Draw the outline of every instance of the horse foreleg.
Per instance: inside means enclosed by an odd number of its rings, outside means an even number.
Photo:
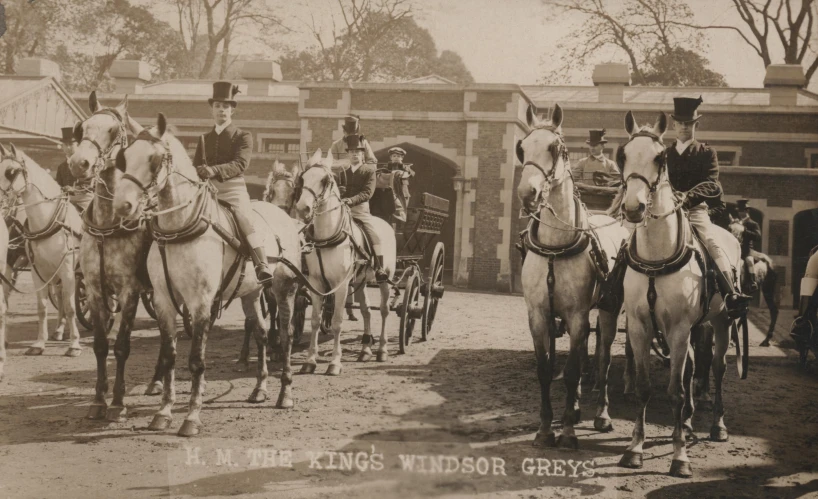
[[[628,337],[632,349],[635,371],[635,393],[640,406],[637,415],[632,435],[632,440],[619,462],[619,466],[630,468],[641,468],[643,463],[643,446],[645,438],[645,426],[646,408],[651,396],[650,373],[650,340],[652,333],[647,330],[642,322],[629,315],[628,320]]]
[[[4,285],[0,290],[3,294],[0,298],[0,381],[2,381],[4,376],[4,366],[6,359],[6,322],[7,304],[8,290]]]
[[[672,406],[674,421],[674,427],[672,437],[674,451],[669,475],[679,477],[692,477],[692,472],[689,459],[686,453],[686,439],[684,425],[684,412],[687,396],[684,389],[690,389],[690,385],[685,386],[685,378],[692,381],[692,373],[685,377],[685,369],[689,357],[692,353],[690,349],[690,329],[689,324],[679,324],[669,333],[670,351],[670,377],[668,389],[668,393]]]
[[[88,410],[88,418],[96,420],[105,418],[107,411],[107,405],[106,398],[108,390],[107,358],[109,350],[109,345],[104,326],[107,322],[107,312],[99,302],[100,300],[99,296],[93,293],[89,293],[88,300],[90,316],[94,328],[94,342],[93,347],[96,359],[97,367],[97,379],[95,387],[95,398]]]
[[[361,285],[355,293],[355,297],[360,307],[360,311],[363,318],[364,328],[364,332],[362,340],[362,348],[358,358],[358,362],[365,362],[370,360],[373,356],[371,347],[374,343],[374,339],[371,333],[371,312],[369,309],[368,297],[366,293],[366,285]]]
[[[727,441],[729,436],[724,420],[723,381],[726,368],[726,356],[729,345],[729,330],[730,323],[726,316],[723,314],[712,321],[715,338],[715,350],[712,369],[715,382],[715,397],[713,407],[713,422],[710,432],[711,440],[720,442]]]
[[[682,425],[683,435],[686,440],[692,439],[694,435],[692,420],[695,409],[694,396],[693,390],[696,372],[695,353],[692,345],[689,345],[684,367],[683,376],[684,404],[682,412]]]
[[[323,296],[315,293],[311,293],[311,308],[312,312],[311,319],[311,328],[310,341],[307,353],[307,357],[302,365],[301,370],[301,374],[312,374],[316,371],[317,363],[318,337],[318,332],[321,326],[322,318],[322,309],[321,305]]]
[[[529,309],[529,324],[534,346],[537,363],[537,372],[541,395],[540,426],[532,445],[540,447],[556,447],[556,437],[552,427],[553,411],[550,399],[550,387],[553,377],[551,358],[555,353],[550,350],[549,330],[546,319],[541,308]]]
[[[176,313],[167,296],[159,296],[159,289],[155,288],[153,302],[156,311],[161,343],[157,371],[163,376],[162,391],[162,398],[160,408],[154,415],[148,429],[158,431],[167,429],[173,419],[172,408],[176,398],[175,389],[176,334]]]
[[[617,330],[617,316],[605,311],[599,310],[599,327],[597,345],[596,349],[598,366],[597,383],[599,390],[597,401],[597,412],[594,421],[594,428],[599,431],[608,432],[613,431],[612,421],[608,413],[609,400],[608,393],[608,378],[611,361],[611,349]]]
[[[127,292],[121,293],[119,298],[121,305],[121,312],[117,314],[119,325],[114,346],[114,352],[117,364],[116,369],[116,378],[114,384],[112,404],[108,409],[106,418],[110,421],[120,421],[124,419],[127,413],[124,403],[124,397],[126,389],[125,378],[125,367],[130,354],[131,338],[131,333],[140,296],[138,290],[130,288]],[[103,325],[109,324],[107,318]]]
[[[712,402],[709,383],[710,379],[710,371],[713,359],[713,326],[710,322],[693,328],[691,332],[695,358],[694,389],[694,398],[698,406],[703,410],[708,410],[712,408]]]
[[[771,272],[768,272],[763,281],[761,287],[764,298],[769,310],[770,316],[770,322],[766,336],[760,345],[761,346],[769,346],[774,334],[778,316],[779,310],[775,302],[775,274]]]
[[[334,337],[332,358],[325,374],[332,376],[339,375],[342,370],[342,352],[340,340],[342,325],[344,317],[345,309],[341,304],[345,302],[349,287],[347,284],[340,287],[335,294],[335,307],[332,319],[332,329]]]
[[[70,357],[76,357],[82,354],[82,349],[79,341],[80,337],[76,319],[75,298],[76,289],[73,259],[65,263],[60,271],[60,278],[62,285],[62,301],[61,308],[65,317],[69,330],[69,336],[70,344],[64,355]],[[103,326],[107,335],[107,322]],[[107,299],[103,295],[100,299]]]
[[[634,353],[631,342],[631,336],[630,332],[626,327],[625,352],[625,366],[623,374],[624,386],[624,401],[631,403],[637,403],[636,390],[636,373],[634,357]]]
[[[292,388],[293,376],[291,362],[291,357],[294,332],[292,322],[295,298],[297,291],[297,286],[291,283],[289,287],[278,293],[277,300],[279,304],[278,310],[279,320],[279,335],[282,359],[283,363],[281,377],[281,386],[279,396],[276,405],[277,408],[284,409],[293,407]]]
[[[46,341],[48,337],[47,323],[48,319],[48,292],[47,288],[36,293],[37,297],[38,329],[38,335],[37,339],[28,349],[25,354],[28,355],[42,355],[44,351]],[[37,275],[32,275],[32,280],[36,289],[41,287],[43,283]],[[36,274],[34,271],[32,274]]]
[[[581,413],[579,405],[581,394],[581,386],[580,382],[583,354],[587,354],[587,332],[590,327],[587,310],[583,310],[569,318],[568,329],[570,340],[570,348],[564,371],[564,379],[566,390],[566,403],[563,418],[563,431],[560,437],[560,446],[576,449],[578,448],[578,441],[573,427],[581,421]]]
[[[259,297],[257,293],[252,293],[241,298],[242,306],[245,316],[245,328],[251,330],[256,340],[257,350],[257,383],[247,400],[250,403],[261,403],[267,400],[268,396],[267,383],[268,376],[267,357],[266,353],[267,347],[267,333],[260,307]]]
[[[63,291],[64,287],[59,284],[55,285],[51,285],[47,287],[48,291],[54,289],[51,293],[56,303],[52,304],[56,307],[57,321],[57,326],[51,335],[51,339],[55,341],[62,341],[64,338],[66,323],[66,316],[64,306]]]
[[[252,334],[253,336],[256,323],[250,318],[245,316],[244,327],[245,332],[240,353],[239,358],[235,367],[235,372],[245,372],[249,369],[250,341]]]
[[[386,362],[388,359],[388,337],[386,325],[389,314],[389,306],[388,304],[390,289],[389,283],[382,283],[379,285],[381,301],[380,299],[381,325],[381,331],[379,348],[377,358],[378,362]]]
[[[190,307],[194,335],[191,344],[189,359],[189,369],[191,377],[191,393],[189,403],[188,413],[178,432],[178,435],[188,437],[198,435],[202,426],[200,415],[205,386],[205,371],[206,367],[205,360],[207,338],[211,325],[210,315],[212,299],[207,299],[197,307]],[[266,358],[262,348],[260,362],[264,363],[265,369],[264,377],[266,381]],[[263,338],[262,342],[267,342],[263,332],[257,334],[257,339],[259,335]],[[254,297],[254,304],[258,306],[257,297]],[[257,332],[260,328],[256,325]]]

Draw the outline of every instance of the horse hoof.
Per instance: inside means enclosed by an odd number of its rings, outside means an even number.
[[[619,462],[619,466],[632,469],[638,469],[642,468],[643,464],[643,457],[642,453],[638,453],[631,451],[626,451],[622,457]]]
[[[281,393],[278,399],[276,404],[276,408],[281,409],[288,409],[293,408],[294,404],[293,400],[289,394]]]
[[[43,354],[44,352],[44,348],[40,347],[30,347],[25,353],[25,355],[30,356],[38,356]]]
[[[609,432],[613,431],[612,420],[609,418],[595,417],[594,422],[594,427],[597,431],[604,432]]]
[[[727,442],[729,437],[727,429],[722,427],[716,426],[712,426],[710,432],[710,437],[712,441],[719,442]]]
[[[50,335],[49,339],[52,341],[64,341],[64,333],[59,333],[55,332]]]
[[[162,414],[155,414],[148,428],[149,430],[154,431],[159,431],[166,430],[170,425],[172,421],[172,417]]]
[[[377,361],[380,362],[387,362],[389,358],[389,356],[388,351],[379,351],[377,355]]]
[[[689,478],[693,476],[691,466],[689,461],[672,460],[670,471],[670,476],[682,478]]]
[[[562,448],[577,450],[578,448],[578,438],[574,435],[569,436],[567,435],[560,435],[559,440],[559,446]]]
[[[637,399],[635,393],[630,392],[632,393],[626,393],[624,394],[624,398],[625,402],[630,403],[636,403]]]
[[[245,362],[243,362],[239,361],[234,368],[234,372],[243,373],[243,372],[247,372],[249,369],[249,364]]]
[[[765,339],[765,340],[761,342],[759,346],[762,347],[769,347],[770,345],[770,341],[767,339]]]
[[[536,447],[551,448],[556,447],[557,445],[556,437],[554,433],[544,434],[538,432],[536,436],[532,445]]]
[[[106,419],[111,422],[121,422],[125,420],[127,415],[127,411],[126,407],[122,406],[112,406],[107,409]]]
[[[682,427],[682,431],[686,441],[689,441],[694,439],[694,432],[692,426],[688,424],[684,424]]]
[[[359,355],[358,359],[358,362],[367,362],[371,359],[373,355],[371,351],[372,350],[366,349],[368,350],[362,350]]]
[[[87,417],[87,418],[93,420],[100,420],[105,418],[107,407],[105,404],[93,404],[89,407],[89,411]]]
[[[144,395],[154,396],[155,395],[160,395],[163,391],[163,381],[156,381],[147,386]]]
[[[301,374],[314,374],[317,368],[316,364],[303,364],[300,371]]]
[[[199,434],[201,425],[199,422],[191,420],[185,420],[180,428],[178,432],[178,436],[187,437],[191,437],[195,436]]]
[[[327,376],[336,376],[341,374],[342,370],[342,366],[338,364],[329,364],[326,373]]]
[[[260,388],[255,388],[252,392],[250,396],[248,397],[247,402],[256,404],[265,402],[267,400],[268,394],[266,390],[258,389]]]
[[[80,348],[68,348],[64,355],[67,357],[79,357],[82,353],[82,349]]]

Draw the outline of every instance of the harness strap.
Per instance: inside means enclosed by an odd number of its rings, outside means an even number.
[[[549,296],[549,323],[550,333],[554,338],[559,333],[556,321],[556,314],[554,308],[554,289],[555,285],[554,266],[555,255],[550,255],[548,258],[548,269],[547,284]]]
[[[162,261],[164,274],[170,298],[175,310],[180,316],[184,317],[185,315],[182,311],[176,300],[170,275],[167,263],[165,241],[157,241],[157,243]]]
[[[648,302],[650,315],[655,337],[659,345],[658,349],[655,342],[652,339],[651,346],[656,354],[663,359],[667,359],[670,353],[670,348],[663,333],[658,326],[655,311],[655,305],[657,297],[657,293],[655,287],[655,276],[649,276],[649,284],[647,294],[647,300]]]

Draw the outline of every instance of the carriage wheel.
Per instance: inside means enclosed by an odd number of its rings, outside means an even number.
[[[399,353],[404,354],[411,343],[412,335],[416,320],[422,317],[423,313],[423,308],[420,302],[420,280],[418,275],[414,272],[407,278],[403,303],[400,307],[399,312],[401,318],[399,334]]]
[[[421,329],[421,338],[425,341],[431,331],[437,311],[438,303],[444,292],[443,277],[443,272],[445,256],[445,247],[442,242],[438,242],[435,247],[429,269],[428,281],[425,283],[423,311]]]
[[[306,294],[306,290],[302,288],[296,296],[295,300],[292,320],[293,334],[293,343],[298,344],[302,336],[304,329],[306,317],[306,309],[309,304],[309,299]]]
[[[75,276],[76,289],[75,287],[75,305],[76,317],[78,321],[86,330],[93,330],[93,325],[90,319],[89,313],[90,313],[86,288],[83,275],[78,272]]]
[[[153,289],[149,289],[151,290],[146,291],[141,294],[141,301],[145,309],[148,314],[152,319],[157,320],[157,315],[154,307],[152,302],[153,296]]]

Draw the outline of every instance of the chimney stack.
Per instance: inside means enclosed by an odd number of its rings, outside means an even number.
[[[764,87],[769,89],[770,97],[770,106],[793,106],[797,105],[797,100],[798,90],[802,88],[806,85],[806,79],[804,71],[801,65],[768,65],[764,81]]]
[[[247,81],[247,88],[248,96],[268,96],[272,94],[271,89],[273,83],[282,81],[282,74],[278,63],[271,61],[245,61],[240,75]]]
[[[49,60],[41,58],[28,58],[18,61],[16,67],[16,74],[20,76],[45,77],[53,77],[57,80],[61,80],[61,72],[58,64]]]
[[[137,60],[115,60],[108,72],[115,80],[115,92],[119,94],[140,94],[146,82],[150,81],[151,77],[150,67],[146,62]]]
[[[592,76],[592,80],[595,86],[599,87],[599,97],[598,102],[603,103],[622,103],[624,100],[624,88],[630,85],[630,72],[627,64],[619,63],[603,63],[595,66]]]

